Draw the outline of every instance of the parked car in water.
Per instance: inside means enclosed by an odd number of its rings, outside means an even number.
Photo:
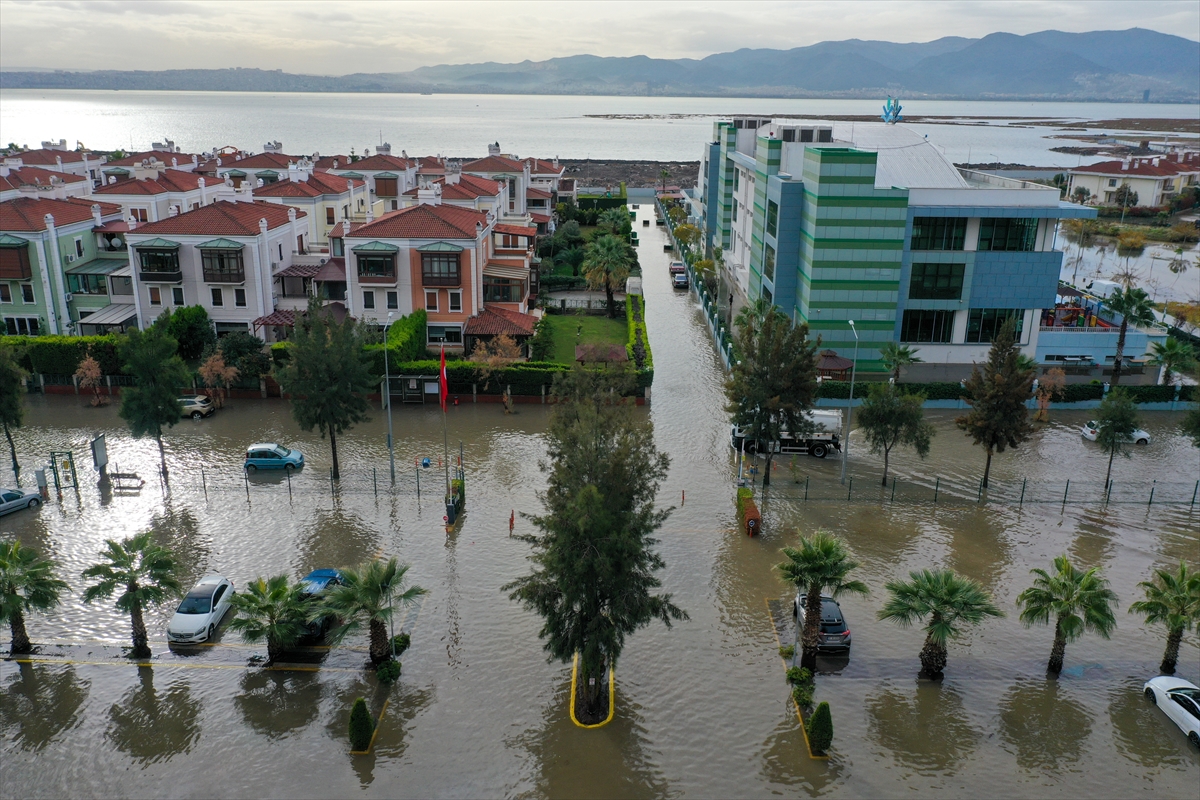
[[[1144,694],[1150,701],[1158,706],[1184,733],[1192,745],[1200,748],[1200,688],[1186,680],[1167,676],[1160,676],[1147,681],[1144,686]]]
[[[821,596],[820,629],[818,651],[848,653],[851,646],[851,633],[837,601],[833,597]],[[806,596],[798,591],[793,602],[793,613],[801,624],[805,613]]]
[[[209,416],[214,413],[215,407],[209,397],[201,395],[185,396],[178,398],[181,409],[181,415],[196,420]]]
[[[1100,430],[1100,425],[1096,420],[1092,420],[1085,423],[1081,430],[1082,436],[1089,441],[1096,441]],[[1132,434],[1127,440],[1139,445],[1148,445],[1151,440],[1150,434],[1142,429],[1135,429]]]
[[[211,639],[229,607],[234,590],[232,583],[223,576],[214,574],[203,577],[185,596],[168,624],[167,633],[169,642],[181,644],[205,642]]]
[[[312,571],[302,579],[303,589],[302,596],[306,603],[311,602],[319,602],[320,598],[332,587],[342,585],[343,581],[342,573],[335,569],[318,569]],[[306,624],[306,637],[313,639],[322,637],[338,621],[335,615],[329,614],[312,618]]]
[[[249,472],[253,472],[259,469],[282,469],[288,472],[304,467],[304,457],[300,451],[288,448],[276,443],[257,443],[247,448],[244,464],[244,469]]]
[[[15,489],[1,488],[0,493],[0,516],[26,508],[35,509],[43,502],[38,492]]]
[[[681,272],[672,274],[672,286],[676,289],[688,289],[689,283],[686,273]]]

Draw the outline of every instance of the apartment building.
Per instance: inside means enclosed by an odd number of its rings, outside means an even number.
[[[254,199],[293,207],[304,212],[308,228],[308,240],[319,247],[328,247],[331,230],[343,221],[366,215],[367,211],[382,213],[381,205],[377,202],[368,207],[367,182],[361,177],[355,178],[332,172],[315,170],[312,161],[303,160],[288,165],[286,175],[281,180],[253,189]]]
[[[38,167],[49,171],[82,176],[88,178],[94,185],[100,181],[99,171],[107,157],[94,155],[84,150],[74,151],[67,148],[66,139],[57,142],[44,141],[41,148],[28,150],[5,156],[3,162],[11,167]]]
[[[151,162],[157,166],[138,167],[138,176],[102,185],[94,190],[93,197],[121,205],[126,218],[139,223],[153,223],[172,215],[190,211],[220,200],[231,200],[235,190],[232,184],[219,179],[177,169],[161,168],[162,162]]]
[[[94,333],[123,328],[133,322],[132,287],[127,271],[128,257],[120,240],[114,245],[103,231],[108,225],[121,223],[122,211],[118,205],[81,198],[21,197],[0,203],[0,316],[3,320],[4,332],[10,335],[64,335]]]
[[[0,202],[23,196],[62,199],[69,197],[86,197],[91,195],[93,187],[87,176],[53,171],[33,166],[11,166],[6,163],[0,163]]]
[[[1068,197],[1073,197],[1076,190],[1082,188],[1089,193],[1086,203],[1098,205],[1120,205],[1119,190],[1122,185],[1137,193],[1137,206],[1160,206],[1170,201],[1181,192],[1200,183],[1200,152],[1175,152],[1170,154],[1150,157],[1135,157],[1078,167],[1069,172]]]
[[[333,173],[365,182],[369,193],[362,198],[365,203],[379,202],[378,214],[397,209],[403,204],[399,201],[403,194],[417,185],[418,162],[404,154],[399,157],[392,156],[390,143],[382,143],[373,155],[367,154],[355,161],[341,162],[329,168]]]
[[[504,184],[507,190],[507,208],[502,211],[502,218],[515,224],[529,224],[527,197],[532,181],[529,163],[522,161],[511,155],[501,155],[499,143],[488,144],[489,155],[485,158],[467,162],[462,165],[462,171]]]
[[[135,224],[126,235],[129,249],[128,261],[134,280],[134,299],[139,327],[148,326],[167,308],[191,305],[203,305],[219,334],[254,330],[256,321],[275,312],[278,299],[274,293],[275,274],[288,268],[308,246],[309,227],[303,211],[276,203],[248,200],[243,192],[236,201],[222,200],[145,225]]]
[[[419,186],[404,193],[400,201],[401,207],[409,207],[423,203],[437,202],[484,212],[490,212],[498,218],[507,205],[507,184],[461,172],[457,164],[452,163],[441,177],[431,179],[421,176]]]
[[[1091,353],[1103,362],[1109,343],[1080,334],[1066,344],[1038,342],[1044,309],[1055,309],[1062,254],[1055,246],[1059,218],[1093,218],[1097,211],[1060,201],[1058,189],[955,168],[925,137],[901,125],[749,118],[717,122],[702,160],[696,208],[709,246],[722,246],[729,280],[750,300],[766,299],[822,337],[822,345],[848,356],[858,336],[860,367],[880,369],[879,348],[890,340],[914,344],[927,363],[967,365],[984,359],[995,332],[1009,316],[1017,319],[1023,352],[1044,362],[1065,346],[1074,354]]]

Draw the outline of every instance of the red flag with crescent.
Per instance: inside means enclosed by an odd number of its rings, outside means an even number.
[[[444,345],[442,345],[441,350],[439,378],[439,390],[441,408],[445,413],[447,409],[448,387],[448,381],[446,365]]]

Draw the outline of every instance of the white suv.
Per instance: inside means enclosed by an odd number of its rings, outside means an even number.
[[[215,411],[215,407],[207,396],[198,395],[181,397],[178,400],[181,410],[181,415],[196,420],[209,416]]]

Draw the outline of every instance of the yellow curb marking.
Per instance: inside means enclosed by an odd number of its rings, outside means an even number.
[[[368,755],[374,747],[375,740],[381,726],[383,718],[391,698],[385,700],[368,745],[366,750],[359,751],[351,750],[350,755]]]
[[[218,669],[238,669],[245,670],[253,668],[253,665],[200,664],[140,661],[120,662],[59,659],[4,659],[8,661],[23,664],[94,665],[124,667],[134,666],[139,667]],[[326,672],[361,673],[361,669],[353,669],[329,667],[283,666],[262,667],[262,671],[299,672]]]
[[[615,715],[615,667],[610,667],[609,674],[609,712],[607,718],[601,722],[594,724],[584,724],[578,721],[575,714],[575,709],[578,663],[579,657],[577,652],[574,657],[572,671],[570,706],[570,716],[572,721],[576,726],[587,729],[601,728],[611,722]]]
[[[826,755],[815,755],[812,750],[807,733],[806,727],[802,712],[793,695],[789,700],[795,708],[797,717],[800,722],[800,725],[809,754],[809,757],[814,760],[829,760],[830,756]],[[783,647],[779,637],[777,626],[776,628],[774,617],[769,605],[769,598],[764,598],[764,603],[766,606],[771,623],[771,627],[779,648]],[[781,662],[786,670],[788,666],[787,660],[780,656]]]

